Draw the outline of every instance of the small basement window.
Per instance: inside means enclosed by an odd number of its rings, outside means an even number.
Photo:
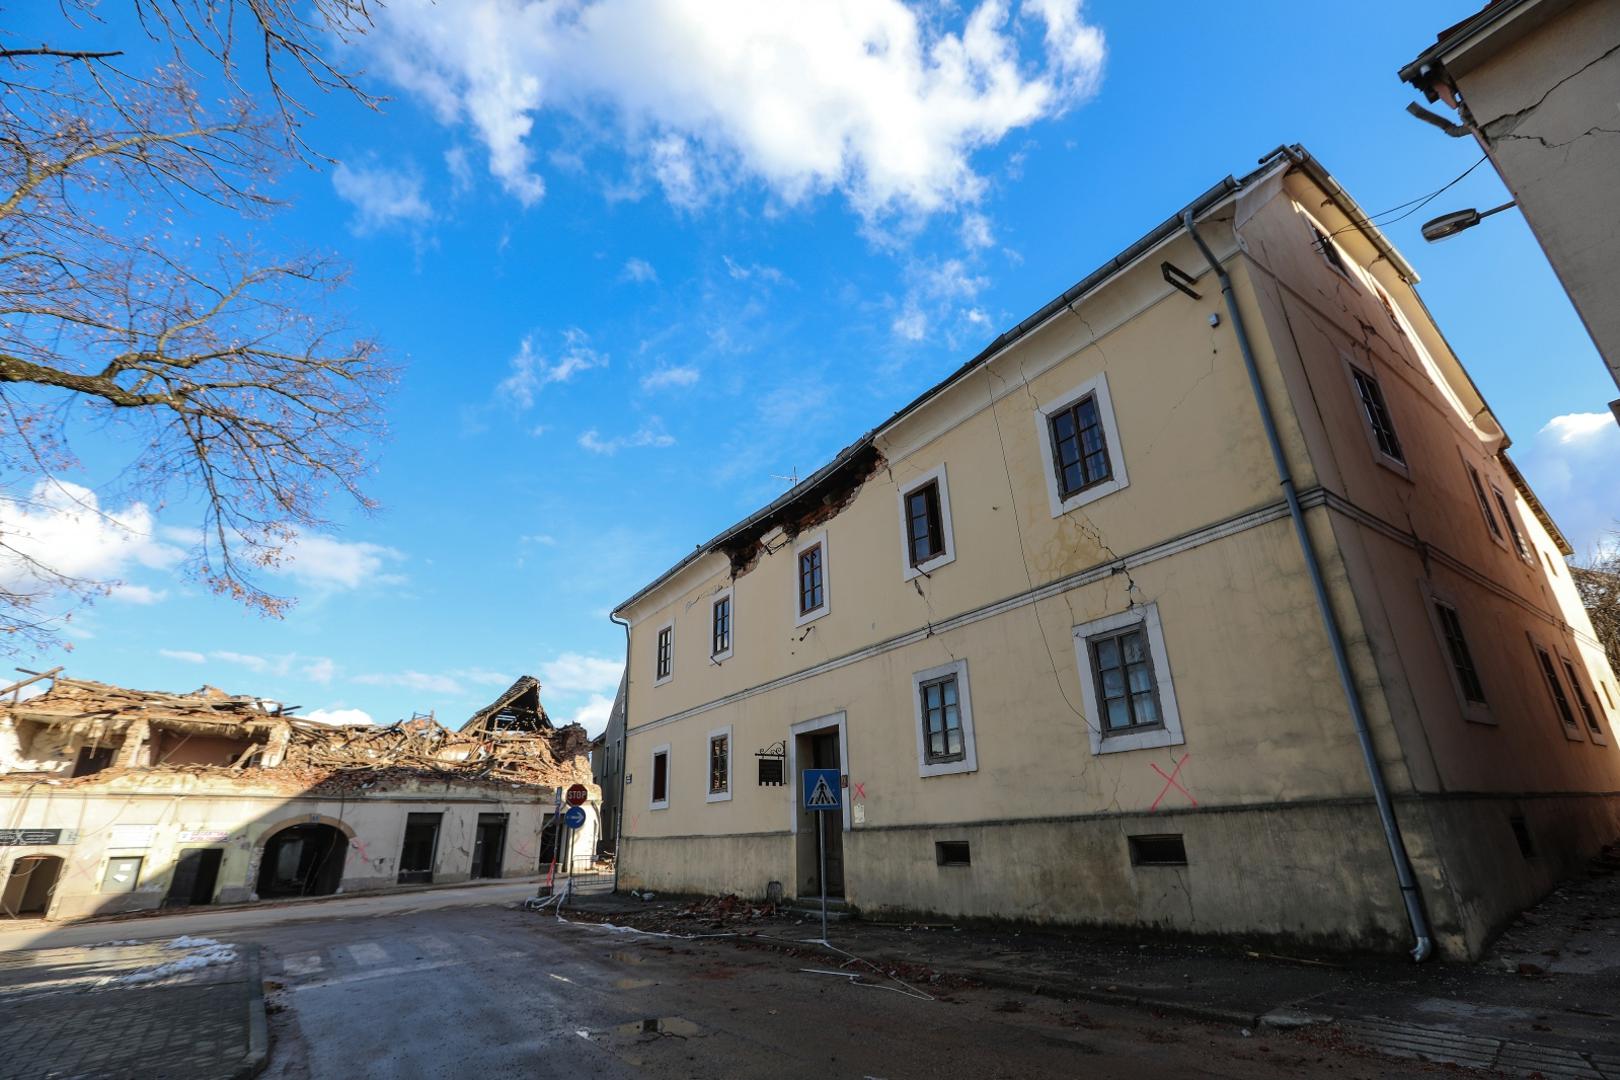
[[[937,866],[966,866],[971,865],[969,841],[942,841],[935,843]]]
[[[1134,836],[1128,837],[1132,866],[1154,866],[1187,865],[1187,858],[1182,834]]]

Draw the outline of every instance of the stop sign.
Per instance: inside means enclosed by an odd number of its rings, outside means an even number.
[[[566,802],[571,806],[580,806],[588,800],[588,790],[583,784],[575,783],[568,788],[565,795]]]

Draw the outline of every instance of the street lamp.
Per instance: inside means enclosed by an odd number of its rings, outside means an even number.
[[[1471,208],[1446,214],[1424,223],[1420,229],[1425,240],[1432,243],[1451,236],[1473,227],[1485,218],[1515,206],[1515,201],[1511,201],[1484,211]]]

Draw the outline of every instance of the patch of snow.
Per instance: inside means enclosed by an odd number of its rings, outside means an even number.
[[[203,937],[193,937],[183,935],[165,943],[163,947],[171,949],[183,949],[212,947],[219,946],[221,943],[214,939]]]
[[[165,943],[164,948],[192,950],[183,957],[160,965],[135,971],[112,980],[116,984],[141,984],[233,962],[237,956],[235,947],[209,938],[183,936]]]

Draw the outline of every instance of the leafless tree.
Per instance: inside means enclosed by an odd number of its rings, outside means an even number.
[[[1573,566],[1570,571],[1611,665],[1616,671],[1620,671],[1620,530],[1610,534],[1609,543],[1598,548],[1586,566]]]
[[[23,507],[31,490],[74,466],[70,435],[94,427],[129,451],[121,485],[134,496],[201,509],[188,569],[215,590],[275,615],[290,602],[256,584],[256,571],[274,566],[298,531],[322,526],[329,497],[340,495],[370,509],[361,485],[381,422],[380,400],[393,376],[375,341],[349,332],[330,309],[344,272],[331,258],[254,242],[251,229],[279,207],[263,189],[281,167],[317,164],[300,128],[309,114],[295,93],[338,92],[374,105],[354,79],[327,59],[331,45],[370,26],[366,0],[129,0],[134,16],[117,29],[100,18],[95,0],[60,0],[59,39],[35,43],[0,34],[0,501]],[[62,591],[84,598],[96,585],[51,568],[50,558],[0,536],[0,556],[28,568],[0,579],[0,650],[52,640]]]

